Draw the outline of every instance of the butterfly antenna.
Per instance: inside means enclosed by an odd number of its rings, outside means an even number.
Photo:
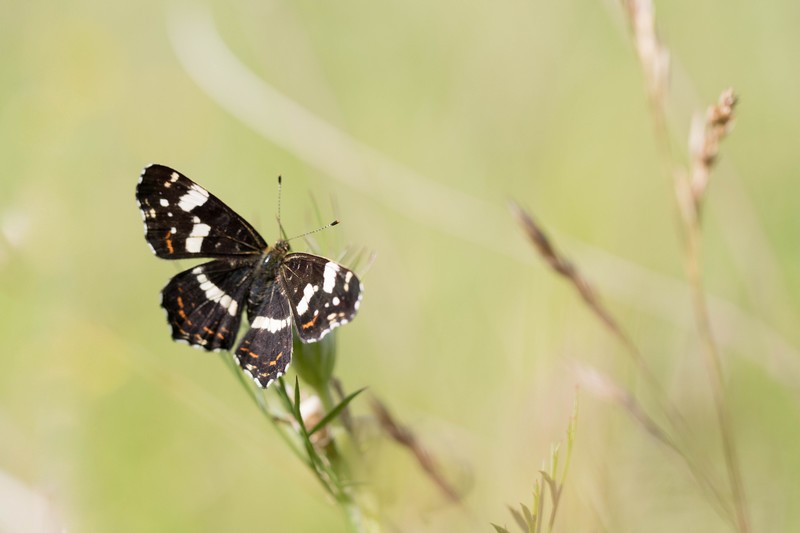
[[[282,186],[282,176],[278,175],[278,191],[277,212],[277,216],[276,216],[279,227],[279,230],[282,236],[283,240],[288,241],[287,235],[282,225],[281,218],[281,208]]]
[[[324,230],[339,224],[339,220],[333,220],[333,221],[321,227],[311,231],[295,236],[289,239],[284,240],[289,241],[308,236]]]

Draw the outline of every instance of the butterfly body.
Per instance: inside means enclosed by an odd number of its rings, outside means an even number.
[[[264,301],[274,289],[273,285],[276,283],[279,272],[280,263],[287,254],[289,248],[287,241],[278,241],[274,247],[269,247],[259,259],[254,268],[253,277],[253,281],[248,296],[247,311],[250,322],[257,316],[256,312],[260,308]]]
[[[220,200],[179,172],[161,165],[149,165],[142,174],[135,194],[144,220],[146,240],[158,257],[169,259],[211,258],[211,260],[175,275],[162,290],[162,306],[166,311],[174,339],[207,350],[230,350],[234,346],[244,311],[250,326],[234,352],[237,361],[259,386],[266,387],[285,372],[291,360],[293,323],[302,342],[317,342],[334,328],[351,320],[358,310],[362,293],[361,283],[353,272],[337,263],[316,255],[290,251],[289,243],[281,239],[270,247],[253,227]]]

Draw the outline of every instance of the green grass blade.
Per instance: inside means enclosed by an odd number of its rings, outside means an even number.
[[[318,431],[322,429],[340,414],[354,398],[366,389],[366,386],[352,393],[345,398],[322,418],[309,432],[308,435],[312,436]]]

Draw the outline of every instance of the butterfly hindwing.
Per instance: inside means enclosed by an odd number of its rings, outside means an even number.
[[[146,239],[158,257],[172,259],[203,257],[224,257],[248,254],[259,254],[267,245],[251,225],[220,200],[184,175],[166,166],[153,164],[145,168],[141,175],[136,191],[136,196],[144,221]]]
[[[207,350],[229,350],[233,346],[239,327],[242,310],[249,289],[252,266],[250,261],[214,260],[182,272],[173,277],[162,291],[162,307],[166,310],[168,321],[172,328],[172,337]]]
[[[313,342],[318,341],[334,328],[350,321],[355,315],[358,309],[362,294],[361,282],[352,271],[334,262],[319,256],[303,253],[291,253],[285,257],[280,269],[280,279],[289,300],[296,323],[297,334],[303,342]]]
[[[261,388],[266,388],[274,380],[284,374],[291,360],[292,348],[292,318],[288,300],[279,284],[273,281],[267,287],[265,299],[251,318],[250,328],[244,336],[236,351],[236,357],[241,368],[251,376]]]

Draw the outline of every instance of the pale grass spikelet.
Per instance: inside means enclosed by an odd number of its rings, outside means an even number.
[[[734,111],[738,98],[730,87],[721,93],[717,103],[709,107],[703,117],[698,114],[694,116],[689,137],[689,151],[691,159],[691,180],[690,184],[693,202],[698,211],[708,185],[710,172],[717,159],[720,141],[727,136],[733,126]]]

